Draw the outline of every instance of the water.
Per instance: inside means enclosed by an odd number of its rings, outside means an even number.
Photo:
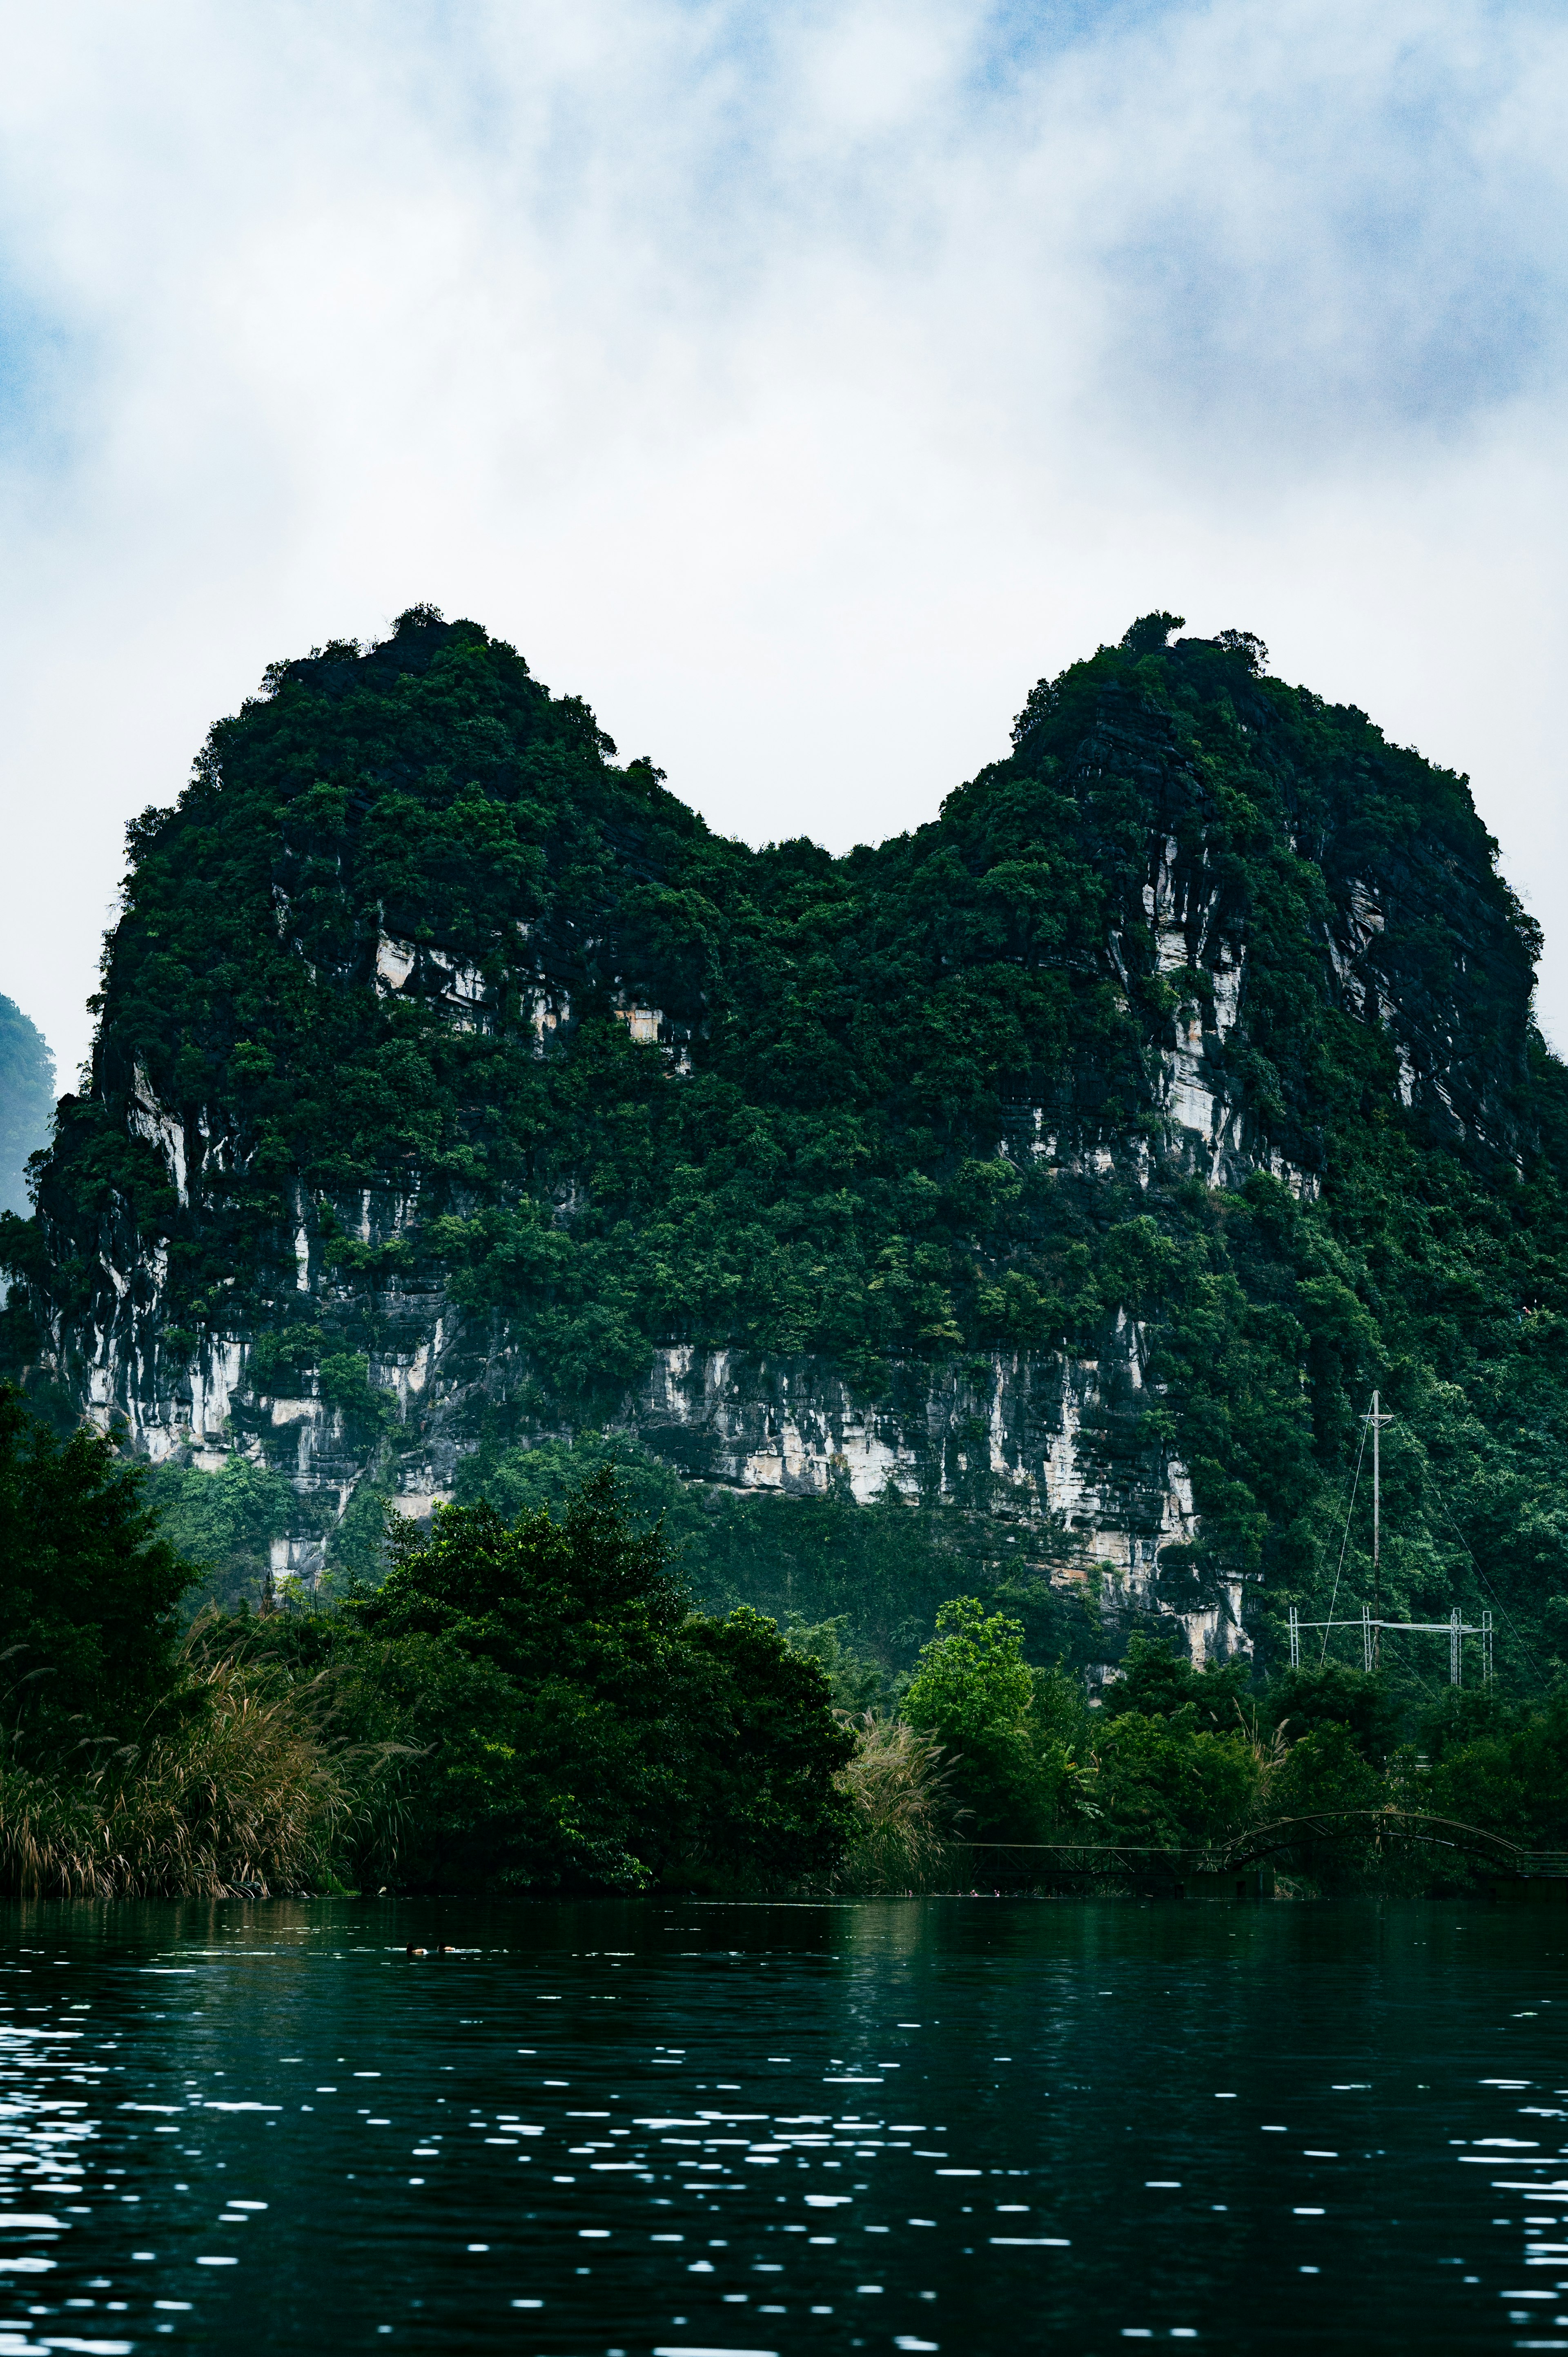
[[[1110,2352],[1144,2339],[1228,2351],[1568,2349],[1568,1908],[966,1900],[752,1907],[659,1902],[482,1907],[356,1902],[0,1908],[0,2351],[507,2349],[525,2357],[648,2357],[679,2352]],[[410,1961],[407,1942],[463,1951]]]

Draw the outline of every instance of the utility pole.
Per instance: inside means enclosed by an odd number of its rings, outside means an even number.
[[[1375,1389],[1369,1420],[1372,1427],[1373,1448],[1373,1543],[1374,1605],[1372,1619],[1377,1625],[1373,1638],[1369,1668],[1375,1669],[1378,1665],[1380,1644],[1382,1613],[1380,1584],[1380,1428],[1392,1417],[1380,1413],[1380,1394]]]

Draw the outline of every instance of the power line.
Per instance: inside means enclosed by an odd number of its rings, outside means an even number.
[[[1341,1547],[1331,1596],[1328,1620],[1332,1624],[1337,1596],[1349,1535],[1350,1523],[1366,1443],[1368,1426],[1364,1421],[1349,1499],[1346,1509]],[[1328,1630],[1326,1625],[1324,1630],[1319,1667],[1323,1667],[1326,1656]]]
[[[1419,1451],[1423,1473],[1429,1480],[1439,1509],[1470,1562],[1476,1576],[1489,1595],[1518,1645],[1532,1674],[1544,1690],[1547,1683],[1532,1652],[1517,1628],[1497,1591],[1484,1572],[1464,1535],[1449,1512],[1440,1486],[1436,1480],[1424,1443],[1402,1419],[1395,1419],[1400,1428],[1413,1443]]]

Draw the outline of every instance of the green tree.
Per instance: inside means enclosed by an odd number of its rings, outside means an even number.
[[[1186,1847],[1208,1844],[1244,1829],[1256,1785],[1256,1765],[1251,1742],[1241,1731],[1221,1734],[1197,1728],[1196,1706],[1190,1704],[1168,1717],[1128,1711],[1111,1720],[1098,1736],[1090,1799],[1100,1819],[1097,1838],[1141,1847]]]
[[[177,1603],[196,1575],[160,1532],[145,1496],[145,1469],[121,1461],[108,1438],[82,1428],[63,1443],[29,1415],[14,1391],[0,1384],[0,1623],[5,1658],[0,1674],[9,1689],[4,1709],[18,1755],[38,1760],[93,1739],[126,1740],[172,1684]]]
[[[1559,1684],[1542,1705],[1467,1694],[1428,1714],[1425,1732],[1434,1756],[1428,1791],[1433,1809],[1497,1834],[1528,1850],[1561,1851],[1568,1847],[1568,1688]]]
[[[639,1889],[652,1881],[777,1881],[831,1866],[847,1836],[847,1814],[832,1781],[854,1748],[832,1717],[830,1685],[817,1664],[791,1652],[773,1623],[744,1609],[721,1620],[691,1613],[661,1530],[632,1526],[615,1468],[604,1464],[568,1498],[561,1519],[532,1507],[509,1523],[486,1501],[440,1510],[426,1540],[406,1527],[380,1590],[343,1607],[368,1726],[405,1739],[420,1755],[408,1770],[404,1873],[418,1881],[511,1889],[585,1885]]]
[[[538,1508],[508,1525],[487,1501],[438,1511],[427,1541],[408,1531],[380,1589],[344,1607],[352,1622],[384,1645],[383,1689],[403,1713],[413,1739],[432,1747],[430,1769],[421,1786],[426,1875],[517,1889],[585,1879],[636,1889],[651,1878],[653,1828],[670,1821],[677,1792],[671,1722],[676,1702],[671,1654],[686,1607],[660,1534],[628,1532],[612,1473],[605,1469],[571,1499],[561,1523]]]
[[[269,1566],[271,1540],[286,1529],[293,1501],[288,1486],[276,1471],[236,1455],[214,1472],[170,1462],[155,1469],[146,1484],[146,1502],[156,1513],[162,1536],[202,1577],[196,1595],[231,1607],[261,1600]]]
[[[854,1815],[834,1780],[854,1756],[856,1738],[835,1720],[828,1681],[818,1663],[789,1643],[772,1621],[743,1605],[724,1618],[692,1615],[680,1636],[681,1713],[686,1733],[682,1769],[682,1871],[720,1888],[778,1885],[832,1868],[850,1839]]]
[[[1131,1636],[1120,1676],[1107,1683],[1102,1695],[1103,1714],[1110,1722],[1127,1713],[1171,1721],[1190,1709],[1193,1724],[1208,1731],[1233,1732],[1238,1725],[1238,1707],[1251,1681],[1251,1663],[1242,1655],[1222,1663],[1197,1668],[1176,1653],[1164,1633],[1138,1630]]]
[[[1271,1719],[1294,1739],[1333,1724],[1348,1730],[1364,1759],[1380,1763],[1397,1740],[1401,1716],[1399,1701],[1385,1679],[1341,1663],[1330,1662],[1280,1672],[1269,1681],[1265,1706]]]
[[[783,1632],[790,1650],[816,1663],[826,1677],[835,1709],[852,1717],[880,1710],[892,1699],[893,1683],[880,1663],[857,1652],[850,1637],[849,1615],[838,1615],[814,1624],[807,1623],[800,1614],[789,1615]]]
[[[1032,1717],[1035,1695],[1034,1674],[1023,1655],[1023,1626],[1004,1614],[987,1614],[980,1599],[961,1596],[943,1604],[937,1614],[937,1635],[923,1648],[902,1705],[908,1722],[942,1746],[951,1762],[956,1796],[970,1815],[975,1838],[1028,1839],[1036,1835],[1050,1803],[1050,1781],[1035,1738]]]
[[[1276,1857],[1323,1890],[1369,1886],[1391,1876],[1402,1877],[1409,1855],[1379,1841],[1378,1814],[1401,1797],[1361,1755],[1349,1727],[1325,1721],[1291,1747],[1270,1789],[1266,1818],[1276,1829]],[[1414,1861],[1419,1879],[1423,1861]]]

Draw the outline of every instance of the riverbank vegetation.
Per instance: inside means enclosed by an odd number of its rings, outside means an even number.
[[[906,1720],[950,1760],[956,1847],[941,1863],[948,1887],[1165,1889],[1245,1882],[1256,1871],[1304,1895],[1490,1889],[1525,1878],[1568,1873],[1568,1686],[1560,1683],[1534,1701],[1441,1688],[1412,1699],[1389,1679],[1329,1663],[1259,1680],[1245,1658],[1201,1670],[1176,1657],[1158,1634],[1134,1634],[1120,1674],[1092,1699],[1079,1677],[1024,1662],[1019,1624],[964,1598],[945,1609],[901,1706]]]
[[[1525,1703],[1448,1691],[1411,1703],[1388,1681],[1328,1664],[1261,1681],[1245,1659],[1198,1671],[1145,1634],[1098,1695],[1074,1668],[1031,1660],[1024,1622],[970,1596],[947,1599],[909,1676],[897,1677],[857,1650],[845,1620],[775,1621],[744,1604],[722,1614],[694,1609],[663,1526],[639,1521],[615,1467],[601,1464],[553,1506],[476,1501],[438,1511],[428,1531],[392,1520],[383,1577],[338,1598],[259,1613],[206,1603],[182,1625],[180,1599],[201,1576],[163,1536],[143,1471],[91,1432],[60,1442],[0,1390],[0,1890],[79,1898],[397,1889],[492,1893],[1165,1888],[1262,1867],[1304,1891],[1456,1889],[1509,1876],[1568,1844],[1568,1685]]]
[[[255,1614],[207,1605],[181,1634],[178,1600],[200,1573],[174,1555],[144,1498],[145,1474],[87,1431],[62,1444],[0,1392],[0,1621],[10,1638],[0,1668],[6,1688],[0,1772],[0,1888],[68,1896],[368,1887],[492,1890],[772,1888],[832,1869],[850,1839],[854,1811],[837,1779],[856,1750],[820,1663],[746,1607],[719,1616],[693,1610],[662,1533],[634,1529],[610,1468],[590,1476],[555,1517],[537,1508],[506,1521],[487,1502],[446,1510],[427,1535],[402,1524],[383,1581],[328,1609]]]

